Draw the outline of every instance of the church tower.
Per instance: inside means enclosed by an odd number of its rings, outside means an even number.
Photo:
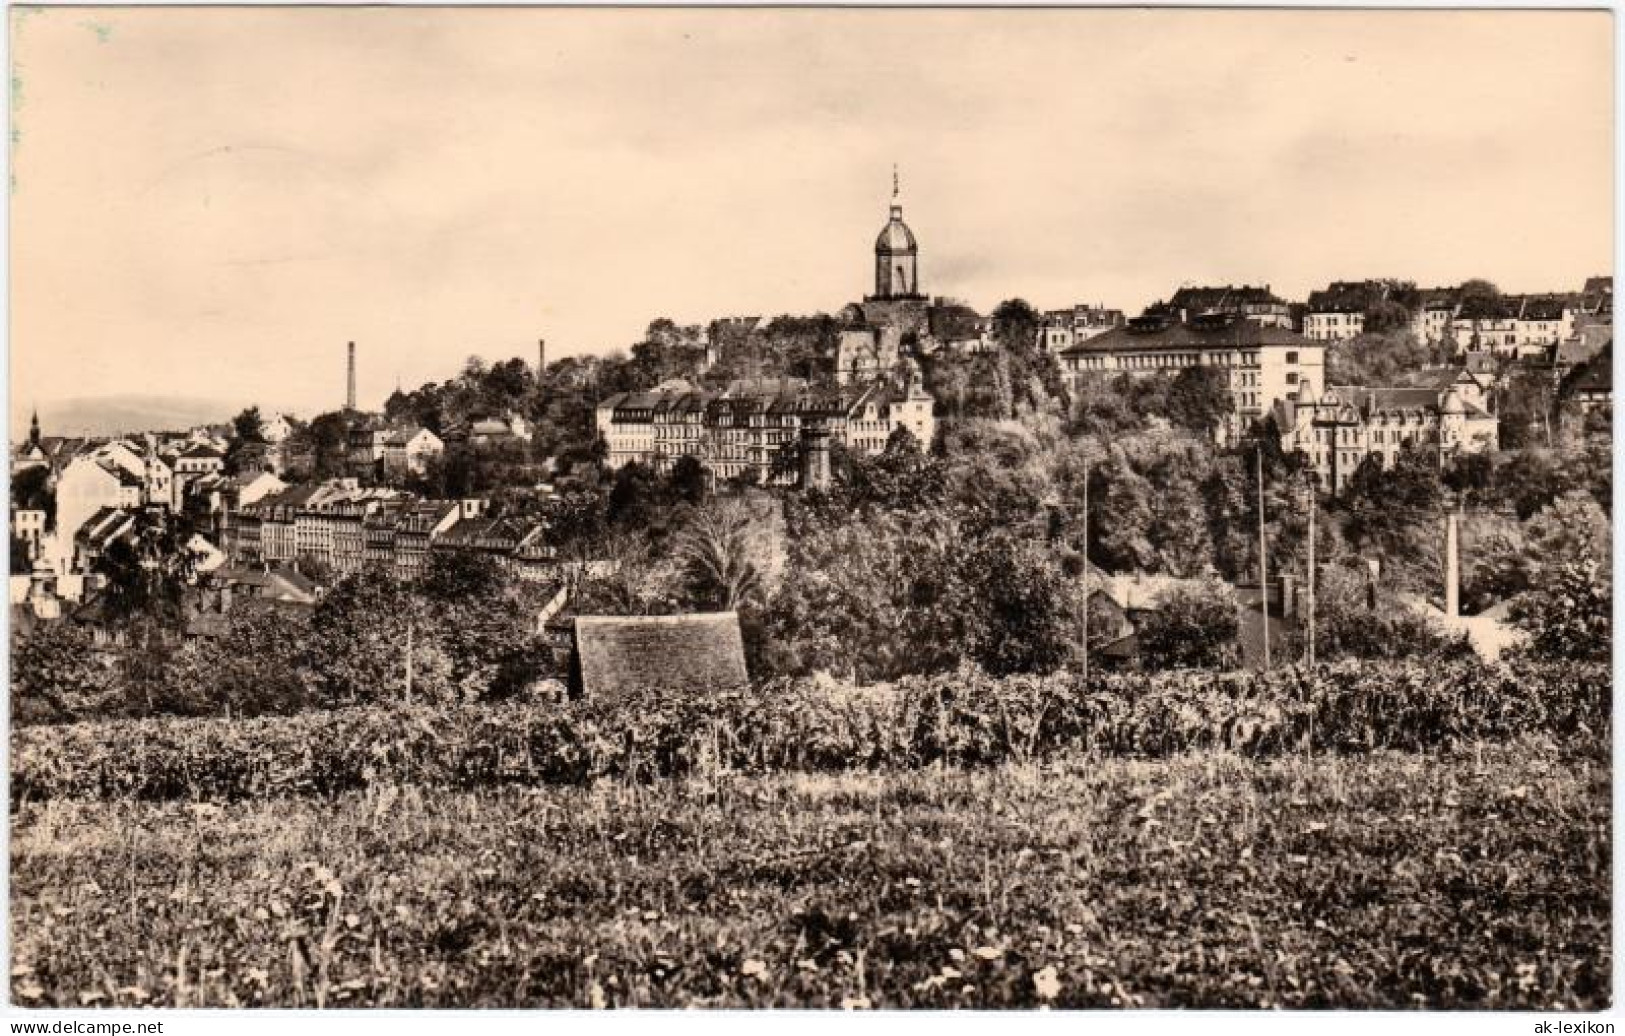
[[[875,247],[875,300],[910,299],[923,298],[919,291],[917,266],[918,250],[914,235],[903,221],[898,175],[894,166],[894,185],[889,221],[879,234]]]

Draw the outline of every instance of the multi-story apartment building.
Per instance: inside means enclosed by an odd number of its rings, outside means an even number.
[[[393,431],[385,437],[382,461],[384,472],[394,475],[423,475],[430,462],[444,453],[444,445],[441,439],[428,430],[420,427],[412,427]]]
[[[905,391],[880,381],[834,389],[811,388],[803,379],[741,379],[719,393],[702,392],[683,382],[668,382],[649,392],[620,394],[601,403],[596,412],[597,428],[608,449],[606,463],[612,470],[637,461],[664,471],[683,455],[697,458],[717,479],[732,479],[748,473],[765,482],[790,485],[800,476],[797,464],[805,434],[815,431],[854,450],[880,454],[895,429],[906,428],[926,447],[935,434],[933,402],[914,377]]]
[[[1365,333],[1366,315],[1378,304],[1390,301],[1398,302],[1410,309],[1416,302],[1413,290],[1388,280],[1370,280],[1355,282],[1332,282],[1326,289],[1310,293],[1305,312],[1303,330],[1305,336],[1317,341],[1340,341],[1350,339]]]
[[[1475,296],[1464,299],[1453,319],[1451,336],[1458,351],[1488,351],[1503,356],[1518,355],[1518,316],[1522,301],[1514,297]]]
[[[239,561],[285,562],[307,559],[327,565],[340,577],[378,566],[405,580],[422,575],[434,540],[465,516],[479,513],[482,501],[420,501],[386,488],[358,488],[350,478],[321,484],[295,486],[240,509],[230,543],[232,556]]]
[[[1075,344],[1124,325],[1126,320],[1122,310],[1108,309],[1101,305],[1078,304],[1070,308],[1045,312],[1039,334],[1039,346],[1043,351],[1057,354]]]
[[[398,527],[411,502],[403,498],[386,501],[363,517],[364,563],[367,568],[378,570],[393,570],[397,546]]]
[[[1153,303],[1143,315],[1184,322],[1200,317],[1227,315],[1250,319],[1263,326],[1291,329],[1293,325],[1292,311],[1289,303],[1275,295],[1268,284],[1260,286],[1187,286],[1179,288],[1167,302]]]
[[[1315,469],[1323,489],[1335,493],[1345,490],[1357,469],[1368,456],[1378,456],[1385,467],[1391,467],[1402,448],[1419,447],[1435,452],[1441,463],[1456,454],[1492,451],[1498,447],[1498,423],[1482,406],[1482,384],[1465,370],[1443,370],[1427,385],[1399,388],[1331,387],[1318,394],[1305,386],[1297,395],[1274,402],[1272,412],[1284,452],[1301,452]]]
[[[299,545],[296,533],[297,515],[309,499],[322,489],[320,485],[296,485],[282,492],[269,495],[255,504],[243,509],[243,519],[248,522],[258,517],[260,560],[268,563],[294,561],[299,555]]]
[[[515,515],[493,518],[474,514],[456,523],[434,538],[431,549],[436,553],[466,552],[487,556],[502,568],[525,580],[536,581],[553,578],[556,573],[556,554],[547,536],[547,522],[536,517]]]
[[[415,501],[404,509],[395,527],[394,570],[397,577],[406,580],[417,579],[426,572],[430,555],[434,542],[466,516],[475,516],[477,508],[468,505],[476,502],[442,501]]]
[[[188,447],[178,454],[174,466],[176,475],[185,479],[190,477],[220,473],[224,468],[224,452],[210,443],[198,442]]]
[[[139,508],[145,500],[146,480],[109,458],[80,454],[66,464],[56,482],[57,533],[70,557],[72,541],[82,525],[94,514],[103,509]]]
[[[1543,354],[1571,336],[1575,312],[1570,300],[1562,295],[1524,295],[1516,300],[1517,310],[1514,327],[1516,353],[1521,356]]]
[[[1305,384],[1318,395],[1324,383],[1324,346],[1279,326],[1267,325],[1231,314],[1213,314],[1181,322],[1154,315],[1133,319],[1127,326],[1072,346],[1060,356],[1062,367],[1075,386],[1100,377],[1174,375],[1190,367],[1211,367],[1224,371],[1236,409],[1223,435],[1233,435],[1250,421],[1263,416],[1274,401],[1295,395]]]
[[[1453,322],[1460,305],[1459,292],[1453,288],[1420,289],[1416,307],[1412,314],[1411,332],[1417,340],[1430,345],[1442,343],[1451,337]]]

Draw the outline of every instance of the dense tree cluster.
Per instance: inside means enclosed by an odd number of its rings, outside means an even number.
[[[542,515],[577,612],[650,615],[719,608],[739,612],[754,675],[832,673],[861,681],[975,667],[996,674],[1047,672],[1075,663],[1082,639],[1087,583],[1102,571],[1167,576],[1184,583],[1139,622],[1139,663],[1150,668],[1231,666],[1238,660],[1238,605],[1227,586],[1257,580],[1261,520],[1272,573],[1307,576],[1309,516],[1316,509],[1317,656],[1371,658],[1392,651],[1443,658],[1465,651],[1404,601],[1441,596],[1440,542],[1447,514],[1461,517],[1462,600],[1469,612],[1511,599],[1539,654],[1585,655],[1606,623],[1612,449],[1604,430],[1440,464],[1436,454],[1408,449],[1388,468],[1369,458],[1338,497],[1316,496],[1304,457],[1285,454],[1268,418],[1224,448],[1215,433],[1233,405],[1224,379],[1204,367],[1169,376],[1064,383],[1055,359],[1038,348],[1039,314],[1019,299],[994,311],[995,351],[926,357],[923,372],[938,401],[939,435],[929,444],[900,431],[879,457],[834,448],[830,488],[791,494],[715,482],[698,458],[685,458],[662,473],[636,463],[604,472],[592,408],[605,397],[679,376],[706,385],[761,372],[826,380],[839,328],[830,316],[779,317],[751,330],[713,336],[710,369],[699,329],[656,319],[630,354],[557,360],[540,375],[518,358],[491,365],[472,357],[453,380],[391,395],[384,416],[442,432],[482,415],[521,414],[536,428],[533,441],[477,449],[458,443],[406,488],[434,498],[489,496],[496,511]],[[19,715],[33,720],[147,712],[247,714],[380,701],[445,702],[512,695],[559,670],[534,630],[536,590],[469,556],[438,557],[426,578],[408,585],[369,573],[336,582],[314,613],[238,609],[215,636],[177,647],[186,572],[183,523],[148,520],[97,562],[107,585],[96,606],[122,635],[109,647],[71,624],[48,625],[16,645]],[[1394,384],[1430,358],[1390,314],[1368,313],[1373,332],[1333,349],[1334,379]],[[314,477],[343,473],[353,414],[333,411],[294,429],[294,451]],[[263,442],[262,416],[252,407],[233,420],[233,458],[250,457]],[[13,480],[15,504],[50,503],[43,470]],[[1098,594],[1088,606],[1091,641],[1116,625]],[[1282,633],[1278,657],[1301,657],[1302,630]]]

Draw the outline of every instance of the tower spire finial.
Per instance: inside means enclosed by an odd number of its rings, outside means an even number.
[[[894,161],[893,168],[893,198],[894,202],[900,197],[900,182],[898,166]]]

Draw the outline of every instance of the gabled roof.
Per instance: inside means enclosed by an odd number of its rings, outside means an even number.
[[[436,544],[448,547],[474,547],[485,543],[510,544],[517,545],[531,529],[532,525],[517,517],[501,517],[497,518],[478,518],[461,521],[443,533]]]
[[[581,692],[594,697],[613,697],[640,692],[697,695],[741,687],[749,682],[737,612],[724,612],[666,616],[607,617],[579,616],[576,620],[571,676]]]
[[[106,507],[101,507],[83,523],[75,535],[75,540],[82,540],[87,544],[99,549],[104,549],[115,541],[131,533],[135,524],[134,515],[128,510]]]
[[[183,458],[210,459],[222,459],[224,455],[221,451],[212,446],[205,443],[199,443],[187,449],[179,455]]]
[[[210,577],[212,582],[221,585],[251,587],[263,599],[288,603],[314,603],[318,589],[315,583],[294,568],[284,567],[269,570],[239,565],[226,565],[215,570]]]
[[[399,429],[388,434],[384,440],[386,446],[404,447],[410,444],[418,436],[426,433],[433,437],[433,433],[428,432],[425,428],[413,427]]]
[[[1428,388],[1440,392],[1452,386],[1466,381],[1483,387],[1482,379],[1478,375],[1464,367],[1447,367],[1424,368],[1409,377],[1413,388]]]

